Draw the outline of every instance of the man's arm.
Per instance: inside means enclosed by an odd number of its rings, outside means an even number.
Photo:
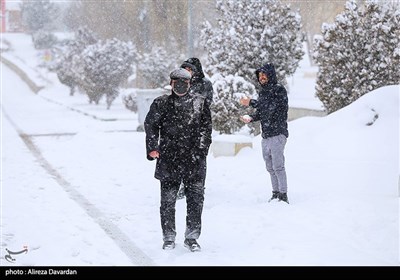
[[[146,116],[144,124],[144,127],[146,135],[146,155],[148,160],[153,160],[159,157],[159,138],[161,123],[161,119],[162,115],[160,109],[160,100],[156,99],[151,105],[149,111]]]
[[[258,106],[258,101],[254,99],[250,99],[249,97],[242,97],[240,100],[240,104],[244,106],[250,106],[254,108],[257,108]]]
[[[200,128],[200,138],[199,149],[200,153],[204,156],[207,156],[210,144],[211,144],[212,140],[211,136],[212,132],[212,121],[210,107],[207,103],[207,100],[205,100],[204,103],[201,121]]]
[[[256,109],[255,113],[249,115],[251,119],[250,123],[251,122],[259,121],[261,118],[260,114],[260,110],[258,109]]]
[[[210,81],[207,79],[205,83],[205,87],[204,87],[206,99],[206,104],[209,108],[211,106],[213,99],[213,95],[214,93],[211,81]]]

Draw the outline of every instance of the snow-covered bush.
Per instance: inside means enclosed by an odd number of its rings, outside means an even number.
[[[82,75],[80,76],[79,85],[89,97],[89,102],[94,102],[98,104],[102,96],[106,95],[107,108],[109,109],[113,101],[118,95],[118,89],[121,83],[125,82],[128,77],[132,74],[132,66],[136,59],[136,50],[134,46],[131,42],[124,42],[114,38],[105,42],[100,41],[96,44],[90,45],[83,51],[81,56],[82,70]]]
[[[136,113],[138,111],[137,100],[137,95],[135,91],[128,91],[130,92],[126,92],[122,93],[122,99],[123,103],[127,109],[131,111]]]
[[[267,62],[275,65],[278,79],[281,83],[286,84],[285,77],[294,73],[304,53],[302,46],[304,35],[301,31],[301,19],[299,14],[290,10],[290,6],[282,3],[277,0],[250,0],[246,1],[218,0],[216,6],[218,14],[217,26],[211,26],[210,22],[205,22],[201,34],[201,43],[207,51],[206,71],[211,75],[219,73],[224,76],[233,75],[238,75],[257,86],[257,81],[254,74],[255,70]]]
[[[247,81],[243,77],[230,75],[225,77],[220,74],[216,74],[211,77],[211,81],[213,84],[214,93],[213,100],[211,107],[213,118],[213,128],[221,133],[228,134],[232,134],[239,131],[245,124],[240,120],[240,116],[244,114],[249,110],[240,105],[239,100],[242,96],[247,96],[255,98],[256,92],[254,85]],[[255,128],[254,124],[251,124],[252,132],[254,132]]]
[[[57,37],[53,34],[49,32],[41,30],[39,30],[32,35],[33,44],[36,50],[37,49],[49,49],[53,47],[58,42]]]
[[[81,27],[76,32],[73,40],[69,41],[65,47],[59,48],[57,54],[55,55],[57,60],[55,70],[60,81],[62,83],[69,87],[70,87],[70,95],[73,95],[77,86],[79,86],[80,77],[83,72],[83,67],[81,55],[83,50],[88,46],[93,44],[97,42],[97,35],[90,30],[86,27]]]
[[[316,38],[314,46],[314,57],[319,67],[316,89],[316,95],[322,102],[329,113],[333,112],[351,103],[366,93],[383,86],[396,84],[400,84],[400,8],[393,3],[382,1],[367,1],[364,7],[359,6],[356,1],[348,1],[343,12],[337,16],[333,24],[324,24],[322,28],[322,36]]]
[[[167,54],[167,51],[162,47],[157,46],[153,46],[149,52],[142,54],[138,64],[137,70],[140,76],[141,80],[141,87],[146,88],[161,88],[169,83],[169,73],[176,60],[171,55]]]

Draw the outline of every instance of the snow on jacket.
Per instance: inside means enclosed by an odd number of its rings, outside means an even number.
[[[287,137],[289,136],[287,123],[288,111],[288,102],[287,91],[282,85],[278,83],[274,66],[271,64],[266,64],[255,71],[258,81],[258,75],[260,71],[268,75],[268,83],[264,85],[261,84],[261,88],[258,100],[250,100],[250,106],[256,108],[256,112],[251,115],[253,121],[260,121],[262,130],[262,137],[266,138],[282,134]]]
[[[156,165],[155,178],[161,180],[173,180],[188,179],[196,181],[204,179],[206,174],[206,158],[211,141],[212,124],[211,119],[211,113],[209,107],[205,105],[205,97],[199,94],[193,93],[179,97],[173,93],[170,95],[164,95],[159,97],[154,100],[146,117],[144,125],[146,134],[146,143],[147,159],[154,160],[149,155],[150,151],[157,150],[160,154]]]
[[[213,89],[211,81],[206,78],[204,74],[200,60],[197,58],[189,58],[189,59],[183,62],[180,68],[184,68],[188,67],[192,70],[193,74],[191,81],[191,87],[190,91],[192,92],[201,94],[206,96],[206,100],[208,105],[212,104],[213,96]]]

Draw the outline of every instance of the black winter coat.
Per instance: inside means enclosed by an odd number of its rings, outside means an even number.
[[[187,94],[185,96],[179,97],[173,93],[170,95],[166,95],[159,97],[154,100],[146,117],[144,125],[146,134],[146,141],[147,159],[152,160],[154,159],[148,156],[151,151],[156,150],[160,153],[160,158],[157,159],[155,178],[161,180],[190,180],[195,182],[204,179],[206,175],[206,158],[211,141],[212,124],[209,106],[205,106],[205,96],[193,93]]]
[[[191,86],[190,91],[193,92],[206,96],[206,99],[207,105],[211,105],[211,104],[213,100],[213,89],[211,81],[206,78],[205,77],[200,60],[197,58],[190,58],[182,63],[181,68],[185,68],[188,67],[192,70],[193,74],[191,81]]]
[[[289,136],[287,123],[288,113],[288,101],[287,92],[285,88],[277,82],[276,74],[274,66],[271,64],[267,64],[255,71],[258,79],[258,73],[263,72],[267,74],[269,80],[266,85],[261,85],[261,89],[258,100],[251,100],[250,105],[257,109],[255,113],[251,115],[253,121],[260,121],[262,130],[262,137],[266,138],[282,134],[287,137]]]
[[[212,104],[213,96],[213,89],[211,81],[204,77],[202,78],[192,78],[190,90],[190,92],[199,93],[205,96],[207,105],[209,106]]]

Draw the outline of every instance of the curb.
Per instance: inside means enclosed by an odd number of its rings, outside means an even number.
[[[34,83],[25,72],[12,62],[1,55],[1,62],[3,63],[16,73],[29,87],[36,95],[41,89],[45,88],[43,86],[39,86]]]

